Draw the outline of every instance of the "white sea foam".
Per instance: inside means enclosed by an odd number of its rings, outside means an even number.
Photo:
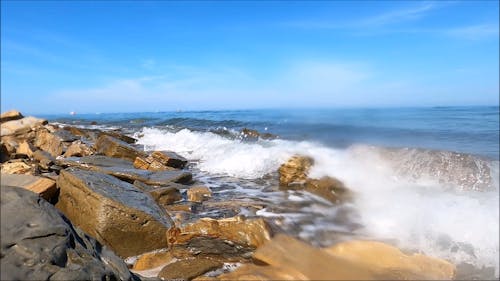
[[[375,238],[397,240],[400,247],[420,250],[425,253],[447,259],[457,264],[463,262],[471,263],[478,267],[495,267],[498,278],[499,250],[499,205],[498,180],[498,163],[494,163],[491,172],[491,187],[485,191],[477,191],[460,188],[451,189],[447,183],[424,174],[419,174],[418,178],[408,178],[396,172],[394,165],[386,158],[370,149],[355,147],[343,150],[334,149],[310,142],[297,142],[282,140],[247,142],[233,140],[208,132],[195,132],[185,129],[175,133],[145,127],[136,137],[143,134],[138,143],[145,145],[146,149],[173,150],[193,161],[198,161],[198,169],[213,174],[223,174],[244,179],[255,179],[277,170],[280,164],[294,154],[303,154],[311,156],[316,160],[309,176],[316,177],[327,175],[337,177],[356,193],[355,207],[360,212],[362,224],[366,227],[361,231]],[[451,174],[445,169],[450,165],[443,165],[444,172]],[[273,216],[263,211],[261,215]]]

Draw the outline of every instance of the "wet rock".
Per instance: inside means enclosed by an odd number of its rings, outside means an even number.
[[[223,264],[221,262],[212,260],[207,258],[195,258],[191,259],[181,260],[167,265],[159,272],[159,277],[165,280],[190,280],[205,273],[216,269],[222,267]]]
[[[34,160],[38,161],[40,168],[42,168],[44,170],[49,170],[50,168],[55,162],[56,161],[54,157],[49,153],[45,151],[39,150],[38,150],[34,152],[33,157]]]
[[[251,258],[252,253],[254,249],[250,247],[239,245],[227,240],[217,238],[205,237],[196,237],[188,241],[188,243],[183,246],[190,251],[188,255],[184,254],[184,257],[190,255],[195,255],[199,257],[209,257],[209,258],[225,262],[244,262]],[[173,251],[175,256],[181,258],[183,254],[180,247],[176,247]]]
[[[160,251],[158,252],[153,252],[144,254],[139,257],[135,263],[132,269],[136,271],[140,271],[152,269],[170,263],[174,258],[171,252],[167,251]]]
[[[128,183],[119,180],[111,176],[94,172],[75,169],[61,171],[57,184],[60,189],[59,200],[56,205],[72,222],[94,237],[99,241],[113,249],[120,257],[129,257],[160,248],[164,248],[167,244],[167,238],[165,234],[172,225],[172,221],[156,204],[152,198]]]
[[[208,218],[203,218],[193,223],[185,225],[180,228],[181,233],[177,239],[177,243],[185,243],[195,237],[205,236],[215,238],[226,239],[238,244],[256,248],[269,240],[272,234],[269,226],[263,218],[246,219],[240,215],[232,218],[220,219],[219,220]]]
[[[285,163],[281,165],[278,171],[280,176],[279,180],[280,182],[280,186],[284,187],[288,187],[291,183],[303,183],[306,181],[308,173],[310,168],[314,162],[312,158],[305,156],[296,155],[292,157]]]
[[[90,147],[78,140],[74,142],[67,148],[67,149],[64,155],[64,157],[69,157],[78,156],[76,157],[88,156],[94,154],[94,150]]]
[[[216,280],[240,280],[244,281],[251,280],[307,280],[305,276],[295,271],[289,271],[285,269],[279,267],[273,266],[261,266],[253,264],[244,264],[233,271],[228,273],[217,276]]]
[[[15,162],[6,162],[0,165],[0,170],[2,174],[33,174],[33,168],[29,165],[22,161],[17,161]]]
[[[3,122],[1,126],[0,133],[1,136],[14,135],[25,134],[34,129],[43,125],[47,124],[47,120],[37,118],[29,116],[30,117],[25,117],[21,119]]]
[[[257,260],[261,261],[281,271],[285,271],[301,280],[375,280],[376,276],[370,270],[347,259],[329,254],[321,250],[289,236],[278,234],[273,239],[256,250],[253,257]]]
[[[181,202],[170,205],[164,207],[169,211],[178,212],[178,211],[191,213],[190,212],[194,211],[195,207],[193,203],[189,202]]]
[[[74,228],[70,222],[61,216],[59,212],[49,203],[39,198],[36,194],[23,189],[10,187],[1,185],[1,257],[0,261],[1,267],[0,280],[137,280],[139,279],[130,273],[125,263],[106,247],[102,247],[100,244],[77,228]],[[18,211],[22,205],[22,212]]]
[[[188,201],[195,202],[201,202],[212,196],[212,192],[211,191],[208,187],[202,186],[196,186],[189,188],[187,191],[187,195]]]
[[[128,144],[133,144],[137,142],[137,140],[136,139],[125,135],[120,133],[117,131],[103,131],[98,134],[99,137],[103,135],[106,135],[122,141]]]
[[[38,194],[43,198],[48,201],[49,201],[56,196],[57,192],[56,182],[51,179],[34,176],[28,175],[6,174],[2,173],[0,181],[2,186],[9,186],[21,188],[25,189]]]
[[[384,279],[389,280],[453,280],[456,270],[455,266],[447,261],[418,254],[406,255],[397,248],[380,242],[372,241],[361,241],[350,241],[341,243],[325,249],[326,252],[335,256],[342,257],[371,270],[378,276]]]
[[[96,149],[97,153],[105,155],[111,157],[126,159],[130,161],[134,161],[137,156],[143,156],[143,153],[137,150],[125,142],[110,136],[106,135],[101,135],[97,140],[95,144]]]
[[[56,157],[62,154],[64,147],[64,146],[61,139],[57,136],[45,130],[39,130],[36,135],[34,145],[42,150],[47,152],[54,157]]]
[[[186,165],[187,161],[186,159],[173,152],[167,151],[162,152],[160,151],[154,151],[147,157],[137,157],[134,162],[134,167],[141,169],[146,169],[155,171],[168,170],[172,170],[172,168],[181,169]]]
[[[183,200],[180,192],[177,188],[173,187],[160,187],[150,191],[148,192],[157,203],[158,205],[163,206],[169,205],[177,201]]]
[[[346,200],[352,197],[349,190],[345,187],[343,183],[337,179],[330,177],[323,177],[320,179],[307,179],[306,181],[305,190],[312,193],[322,197],[328,200],[333,203],[338,203]]]
[[[243,128],[240,133],[245,139],[255,139],[259,138],[264,139],[274,139],[278,138],[278,136],[270,133],[261,133],[256,130],[249,129],[247,128]]]
[[[14,110],[10,110],[10,111],[5,112],[0,115],[0,123],[6,122],[7,121],[16,120],[20,119],[24,117],[19,111]]]
[[[25,155],[28,157],[32,157],[34,152],[36,149],[33,145],[25,140],[21,140],[23,141],[19,142],[19,145],[16,150],[16,153],[21,155]]]

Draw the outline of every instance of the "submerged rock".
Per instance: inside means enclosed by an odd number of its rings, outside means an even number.
[[[49,203],[39,198],[37,194],[18,188],[1,186],[1,257],[0,261],[1,269],[1,280],[140,280],[130,272],[125,263],[106,247],[102,247],[98,242],[84,233],[79,229],[72,226],[71,222],[62,217],[58,211]]]
[[[126,159],[130,161],[134,161],[137,156],[143,156],[144,153],[137,150],[126,142],[104,134],[105,135],[100,135],[95,144],[96,149],[97,153],[105,155],[110,157]]]
[[[112,249],[121,257],[129,257],[160,248],[164,248],[167,244],[167,238],[165,234],[173,225],[172,221],[156,204],[152,198],[128,183],[119,180],[111,176],[94,172],[75,169],[61,171],[57,183],[60,189],[59,200],[56,205],[74,224],[80,227],[98,240]]]
[[[190,280],[205,273],[216,269],[222,267],[223,264],[221,262],[213,260],[206,258],[194,258],[190,259],[182,260],[166,265],[160,272],[159,277],[165,280]]]
[[[49,202],[57,193],[57,189],[55,181],[51,179],[39,177],[28,175],[6,174],[1,173],[0,181],[2,186],[9,186],[21,188],[25,189],[38,194],[43,198]]]
[[[322,197],[328,200],[333,203],[338,203],[346,200],[351,198],[351,194],[349,190],[345,187],[343,183],[337,179],[330,177],[323,177],[320,179],[306,179],[305,190]]]
[[[187,191],[187,195],[188,201],[195,202],[201,202],[207,199],[208,198],[212,197],[212,193],[210,189],[208,187],[204,186],[196,186],[189,188]]]

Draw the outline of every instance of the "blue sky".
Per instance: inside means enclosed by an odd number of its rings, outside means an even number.
[[[322,107],[369,107],[463,105],[499,105],[499,1],[457,1],[449,2],[409,1],[253,2],[176,2],[154,1],[143,2],[91,1],[1,1],[1,111],[15,108],[28,113],[64,113],[75,111],[79,113],[227,109]]]

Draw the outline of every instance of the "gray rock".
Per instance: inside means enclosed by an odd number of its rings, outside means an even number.
[[[97,241],[72,225],[70,221],[65,218],[50,204],[34,193],[23,189],[5,186],[1,186],[1,257],[0,261],[1,269],[1,280],[141,280],[130,272],[124,262],[106,247],[101,246]]]

